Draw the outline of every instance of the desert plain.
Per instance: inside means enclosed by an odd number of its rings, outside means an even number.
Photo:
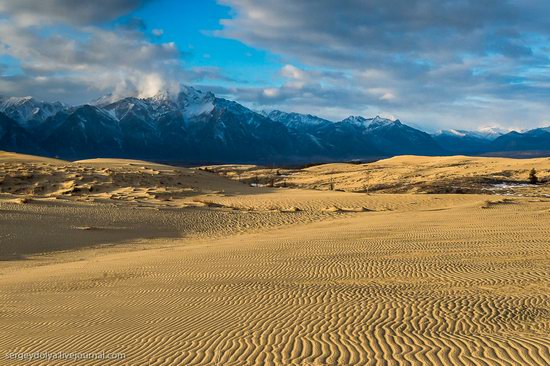
[[[98,159],[73,162],[0,152],[0,365],[514,365],[550,365],[550,158],[528,159],[402,156],[367,164],[328,164],[296,168],[284,168],[232,165],[185,168],[134,160]],[[124,357],[96,359],[22,359],[36,353],[116,353]],[[532,168],[537,169],[538,184],[530,184],[527,177]]]

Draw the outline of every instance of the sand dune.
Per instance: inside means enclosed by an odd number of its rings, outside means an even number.
[[[0,150],[0,161],[4,163],[34,163],[57,164],[64,164],[67,162],[62,160],[32,155],[28,155],[24,154],[8,152]]]
[[[0,335],[0,364],[65,365],[550,365],[550,199],[537,189],[511,194],[371,194],[318,190],[251,187],[209,172],[134,161],[108,160],[45,163],[34,160],[10,160],[0,159],[2,181],[0,199],[0,244],[17,254],[0,263]],[[5,353],[62,352],[102,352],[124,353],[125,359],[97,360],[15,361],[4,358]],[[291,179],[321,179],[324,167],[315,167],[290,174]],[[437,163],[450,170],[447,157],[431,162],[419,158],[417,172]],[[510,162],[516,171],[522,171],[534,162]],[[396,174],[402,178],[407,164],[396,159]],[[496,169],[490,160],[483,169],[479,160],[475,169],[490,172]],[[352,182],[354,164],[344,181]],[[98,190],[76,189],[90,184]],[[377,174],[391,175],[390,167]]]
[[[348,164],[344,163],[324,164],[301,169],[285,169],[267,168],[250,165],[230,165],[210,166],[202,168],[233,179],[251,183],[258,182],[262,185],[271,185],[326,190],[332,189],[357,192],[412,193],[505,193],[534,195],[534,193],[543,194],[550,194],[550,158],[522,159],[469,157],[463,156],[437,157],[407,156],[399,156],[366,164]],[[533,167],[537,170],[539,179],[546,185],[534,186],[528,185],[528,174]]]
[[[103,201],[107,200],[134,201],[138,203],[157,203],[173,201],[174,205],[178,200],[203,194],[213,194],[222,193],[219,188],[233,194],[240,194],[254,191],[250,186],[228,181],[214,175],[193,169],[179,168],[133,160],[115,159],[97,159],[72,162],[26,156],[0,152],[0,193],[7,195],[25,196],[37,199],[57,199],[71,201]]]

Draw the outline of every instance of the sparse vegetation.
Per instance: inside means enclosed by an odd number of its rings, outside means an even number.
[[[477,194],[544,195],[550,186],[550,171],[548,162],[524,159],[493,160],[486,158],[458,157],[398,157],[367,164],[334,163],[306,168],[294,168],[270,167],[251,165],[231,165],[210,167],[213,172],[230,171],[241,172],[241,179],[245,182],[252,184],[256,175],[261,186],[269,187],[274,178],[273,186],[332,191],[341,190],[366,194],[381,193],[420,193],[443,194]],[[536,168],[537,184],[530,184],[528,179],[530,170]],[[227,177],[237,179],[236,175],[228,173]]]
[[[533,184],[537,184],[539,180],[537,174],[537,172],[535,168],[532,168],[530,172],[529,173],[529,178],[528,178],[530,183]]]
[[[363,185],[363,192],[367,193],[368,195],[369,191],[370,184],[369,182],[369,178],[367,173],[365,173],[365,175]]]

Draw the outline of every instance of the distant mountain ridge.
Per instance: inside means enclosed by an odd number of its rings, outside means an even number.
[[[0,97],[0,150],[55,156],[67,159],[80,159],[94,157],[119,157],[169,161],[185,163],[235,162],[252,163],[296,163],[377,158],[404,154],[427,155],[477,154],[523,150],[550,150],[550,128],[542,128],[520,133],[488,129],[480,131],[447,130],[431,135],[395,120],[380,117],[368,118],[353,116],[334,122],[309,114],[290,113],[276,110],[268,112],[256,112],[238,103],[183,85],[179,93],[161,92],[150,98],[104,96],[89,104],[77,106],[68,106],[58,102],[51,103],[39,101],[31,97]]]

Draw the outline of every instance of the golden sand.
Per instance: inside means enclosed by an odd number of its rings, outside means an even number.
[[[10,192],[0,194],[0,240],[3,247],[19,239],[18,246],[9,247],[15,255],[0,263],[0,364],[50,365],[486,365],[549,365],[550,357],[550,197],[544,196],[545,186],[516,195],[472,194],[367,194],[324,190],[255,188],[203,171],[119,160],[68,163],[59,161],[10,160],[3,156],[3,182],[10,173]],[[4,353],[63,352],[102,352],[122,352],[126,359],[100,360],[7,361]],[[53,239],[62,251],[45,253],[39,243]],[[70,179],[73,187],[95,186],[92,191],[59,189]],[[519,175],[533,163],[509,161],[523,166]],[[19,179],[23,173],[33,174],[25,181]],[[423,160],[417,171],[431,163]],[[62,237],[76,238],[72,245]],[[55,181],[47,187],[44,178]],[[31,187],[46,187],[32,192]],[[39,228],[41,235],[31,234]]]
[[[251,165],[226,165],[202,167],[232,179],[250,183],[257,182],[261,185],[274,185],[278,187],[296,187],[323,190],[342,190],[355,192],[414,193],[501,193],[550,194],[549,185],[544,185],[536,187],[528,185],[529,171],[534,168],[540,181],[550,182],[550,158],[518,159],[457,156],[435,157],[411,156],[400,156],[365,164],[350,164],[343,163],[325,164],[299,169],[268,168]]]

